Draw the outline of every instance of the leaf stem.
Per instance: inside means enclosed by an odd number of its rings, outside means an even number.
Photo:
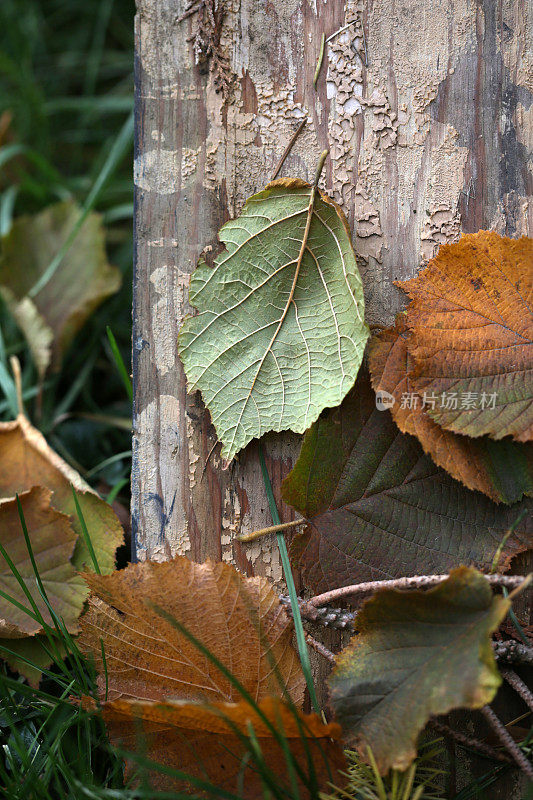
[[[325,32],[322,35],[320,49],[313,81],[313,85],[316,90],[318,79],[320,75],[321,70],[324,56],[325,45],[326,41]]]
[[[296,140],[305,126],[307,122],[307,118],[304,118],[292,136],[277,164],[271,179],[271,181],[275,180],[279,174],[283,165],[291,150]]]
[[[311,211],[314,204],[314,199],[319,180],[327,157],[329,153],[328,148],[322,151],[317,167],[313,184],[313,188],[315,191],[312,195],[312,203],[310,203]]]
[[[241,542],[250,542],[273,533],[279,533],[307,523],[305,518],[301,518],[299,519],[293,520],[275,525],[256,530],[246,534],[241,534],[234,538]]]
[[[358,594],[367,594],[383,589],[410,589],[429,588],[437,585],[448,578],[449,574],[433,575],[406,577],[389,580],[373,581],[337,588],[310,598],[308,602],[315,606],[322,606],[346,597]],[[503,586],[514,589],[518,588],[522,589],[525,582],[523,576],[507,576],[496,574],[492,574],[483,576],[493,585]]]

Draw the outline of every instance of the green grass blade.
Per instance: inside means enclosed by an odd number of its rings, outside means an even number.
[[[106,502],[110,505],[112,505],[114,501],[123,487],[129,483],[130,479],[127,477],[118,481],[113,487],[106,497]]]
[[[251,706],[281,747],[283,748],[283,740],[286,738],[281,734],[264,713],[254,699],[246,689],[230,670],[199,640],[184,626],[168,612],[157,605],[147,601],[146,604],[158,614],[187,638],[219,671],[231,683],[242,698]],[[294,760],[294,767],[305,782],[306,778],[299,764]]]
[[[154,770],[175,779],[189,783],[199,789],[203,792],[207,792],[209,796],[221,798],[221,800],[243,800],[235,794],[216,786],[211,783],[189,775],[180,770],[165,766],[137,753],[127,751],[117,748],[117,752],[123,757],[134,761],[141,766],[148,770]],[[190,798],[190,794],[178,795],[171,794],[170,797],[186,797]],[[160,796],[152,790],[151,797],[156,798]]]
[[[71,488],[77,514],[82,531],[83,537],[91,558],[95,572],[100,576],[101,572],[91,538],[87,528],[86,523],[74,488],[71,484]]]
[[[316,713],[320,715],[321,711],[312,676],[310,660],[299,607],[298,598],[294,582],[285,540],[283,534],[279,533],[276,535],[280,552],[284,576],[288,589],[294,622],[298,648],[301,664],[313,707]],[[263,479],[272,518],[274,525],[281,524],[275,501],[261,443],[259,443],[259,456]]]
[[[131,458],[132,453],[131,449],[126,451],[123,451],[107,458],[102,461],[86,473],[86,477],[89,478],[97,474],[103,470],[107,467],[113,464],[126,458]]]
[[[133,392],[131,379],[126,367],[115,338],[111,328],[107,325],[107,334],[112,353],[114,358],[117,369],[123,381],[130,402],[133,402]]]
[[[92,209],[102,190],[129,148],[133,137],[133,113],[128,118],[117,136],[100,172],[93,185],[88,195],[78,218],[66,240],[54,258],[41,276],[28,293],[29,298],[35,297],[49,282],[72,245],[85,220]]]
[[[33,571],[36,579],[39,590],[49,607],[50,606],[47,594],[38,569],[35,559],[27,527],[23,510],[18,493],[16,493],[16,500],[18,513],[22,528],[25,541]]]

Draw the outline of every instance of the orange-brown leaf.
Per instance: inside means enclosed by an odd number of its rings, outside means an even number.
[[[392,395],[395,401],[390,410],[395,421],[402,432],[415,435],[435,463],[469,488],[481,491],[496,502],[514,503],[524,495],[533,492],[533,445],[510,440],[494,441],[488,437],[471,438],[442,428],[432,420],[423,404],[423,398],[413,387],[409,373],[412,365],[409,350],[413,338],[407,327],[405,314],[399,314],[395,326],[385,330],[371,340],[369,351],[369,364],[373,387],[376,392],[384,391]]]
[[[244,758],[250,749],[241,737],[248,737],[252,728],[266,765],[288,789],[290,785],[285,754],[269,728],[254,708],[244,701],[236,703],[215,703],[209,706],[192,703],[169,702],[160,703],[117,700],[103,704],[103,714],[112,743],[130,752],[138,749],[151,760],[205,781],[210,781],[218,787],[255,800],[264,796],[263,789],[253,758]],[[339,783],[339,770],[345,765],[340,743],[340,727],[335,723],[324,725],[317,715],[304,715],[277,699],[269,697],[258,703],[259,709],[277,731],[284,736],[293,758],[307,777],[309,773],[308,754],[312,761],[319,789],[326,789],[329,782]],[[175,791],[193,788],[188,783],[154,770],[149,776],[154,789]],[[301,797],[309,797],[308,781],[298,780]]]
[[[51,492],[42,487],[35,487],[30,491],[20,494],[20,501],[38,571],[52,608],[64,621],[69,631],[77,632],[77,621],[88,593],[83,581],[77,574],[70,561],[77,538],[67,516],[50,507]],[[23,534],[16,499],[0,501],[0,540],[9,557],[13,561],[44,619],[49,625],[53,624],[49,611],[36,586],[35,576]],[[2,597],[0,601],[0,636],[9,639],[35,635],[43,630],[41,624],[29,616],[8,600]],[[0,588],[7,594],[32,611],[31,606],[16,578],[4,558],[0,558]]]
[[[100,659],[101,639],[105,648],[109,698],[127,697],[143,700],[162,700],[172,698],[215,701],[232,701],[238,697],[235,688],[191,642],[186,636],[157,614],[152,605],[161,607],[207,647],[233,674],[257,701],[270,694],[281,694],[284,685],[295,703],[301,703],[305,684],[298,657],[291,643],[292,627],[273,589],[264,578],[245,578],[232,566],[221,563],[196,564],[182,556],[164,563],[147,562],[130,566],[109,576],[86,575],[86,579],[93,593],[88,611],[81,620],[80,648],[93,652],[100,670],[103,666]]]
[[[92,569],[92,562],[85,543],[72,494],[71,484],[75,488],[78,500],[93,543],[102,572],[108,572],[113,569],[116,548],[123,542],[123,531],[118,519],[110,506],[91,490],[76,471],[67,464],[50,448],[42,435],[23,415],[19,415],[15,421],[0,423],[0,458],[2,465],[0,476],[0,498],[13,498],[15,494],[26,491],[37,485],[44,486],[53,493],[51,502],[53,507],[70,516],[73,529],[79,537],[76,543],[73,561],[78,569]]]
[[[407,310],[408,326],[413,335],[410,351],[415,364],[411,377],[416,390],[429,396],[456,393],[459,398],[468,393],[475,394],[478,404],[470,408],[441,407],[438,402],[428,413],[438,424],[454,432],[476,437],[486,434],[497,440],[510,435],[519,442],[533,439],[533,383],[531,375],[533,360],[533,240],[525,237],[515,240],[499,236],[496,232],[481,231],[463,236],[459,242],[441,247],[437,255],[416,278],[400,284],[412,300]]]

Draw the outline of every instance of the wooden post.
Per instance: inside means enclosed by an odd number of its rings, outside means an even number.
[[[403,302],[392,281],[412,277],[440,244],[457,239],[461,233],[491,227],[512,237],[533,232],[531,149],[533,130],[533,0],[234,0],[217,0],[223,12],[221,26],[195,40],[200,15],[193,13],[180,21],[187,8],[187,0],[137,0],[136,115],[136,263],[134,285],[134,412],[133,519],[134,558],[165,559],[180,552],[200,561],[208,556],[232,562],[249,574],[265,574],[277,581],[281,574],[277,551],[268,539],[241,546],[233,535],[271,524],[255,448],[252,443],[226,471],[222,470],[213,430],[198,395],[188,397],[176,346],[178,329],[189,308],[186,297],[189,277],[203,248],[214,245],[219,226],[240,210],[246,198],[266,184],[284,148],[303,119],[308,120],[281,173],[309,179],[322,149],[331,149],[323,184],[343,207],[351,225],[366,294],[368,322],[388,324]],[[298,447],[297,436],[267,436],[265,448],[282,519],[291,519],[291,511],[280,502],[280,482],[290,470]],[[316,90],[313,80],[322,34],[329,38]]]

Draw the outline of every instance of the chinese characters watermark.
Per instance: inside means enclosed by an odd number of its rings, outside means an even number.
[[[443,392],[439,394],[432,392],[424,392],[420,394],[416,392],[403,392],[400,399],[400,408],[409,410],[422,409],[467,410],[487,410],[496,408],[497,393],[475,392]],[[393,395],[383,390],[378,390],[376,394],[376,408],[381,411],[392,408],[396,401]]]

